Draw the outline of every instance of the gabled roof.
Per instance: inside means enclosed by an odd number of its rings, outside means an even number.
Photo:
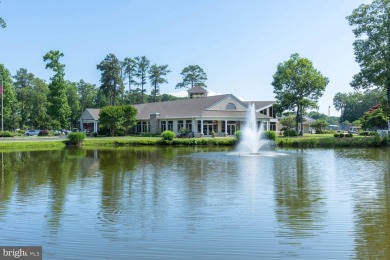
[[[176,100],[132,105],[137,109],[137,120],[149,120],[151,114],[159,113],[161,119],[176,119],[217,117],[222,118],[233,119],[235,118],[240,119],[245,118],[248,105],[247,102],[241,102],[238,98],[231,94],[224,94],[226,95],[221,95],[198,98],[190,99],[191,98]],[[90,108],[85,110],[81,117],[84,120],[94,120],[98,121],[100,109],[92,109]],[[230,103],[236,104],[236,110],[225,108]],[[256,113],[257,118],[269,118],[268,116],[258,113]],[[255,102],[261,104],[261,101]]]
[[[138,120],[149,120],[151,114],[158,113],[160,114],[160,118],[169,119],[180,118],[211,117],[245,117],[246,111],[242,110],[237,111],[233,110],[224,110],[219,108],[217,104],[227,100],[232,100],[239,104],[245,105],[241,101],[231,94],[227,94],[225,95],[221,95],[199,98],[189,99],[185,99],[161,102],[141,104],[134,105],[138,112],[137,116]],[[257,114],[257,118],[268,118],[266,115]]]
[[[245,103],[247,107],[251,104],[253,103],[255,106],[255,110],[258,111],[259,111],[272,106],[274,103],[274,101],[243,101],[243,103]]]
[[[83,120],[97,120],[95,121],[99,120],[99,115],[100,109],[89,108],[85,110],[81,116],[82,119],[83,117]]]
[[[134,105],[138,112],[137,117],[140,120],[150,120],[150,114],[156,113],[160,113],[160,118],[174,118],[197,117],[202,116],[202,114],[207,108],[230,95],[218,95],[220,96],[202,97],[204,98],[185,99],[177,100],[160,102],[141,104]]]

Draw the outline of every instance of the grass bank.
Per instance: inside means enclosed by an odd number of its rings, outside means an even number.
[[[234,146],[236,142],[236,138],[175,138],[171,141],[165,141],[160,137],[134,137],[129,136],[125,137],[106,137],[90,138],[86,138],[81,146],[89,147],[120,146],[131,146],[154,145],[165,145],[188,146],[198,145],[209,146]]]
[[[355,135],[352,137],[335,137],[331,134],[325,134],[319,135],[313,134],[309,134],[302,137],[291,137],[287,138],[283,137],[278,137],[276,140],[276,145],[279,147],[287,147],[310,148],[325,148],[348,147],[370,147],[389,146],[388,140],[384,140],[378,137],[372,136],[361,136]]]
[[[234,137],[198,138],[175,138],[171,141],[163,141],[161,137],[148,137],[126,136],[124,137],[88,137],[83,141],[82,146],[87,148],[136,146],[157,145],[188,146],[235,146],[237,142]],[[345,137],[341,138],[328,134],[319,135],[309,134],[302,137],[277,137],[275,142],[278,147],[311,148],[325,148],[348,147],[364,147],[389,146],[388,140],[384,140],[374,136],[361,136],[355,135],[352,137]],[[33,150],[56,149],[62,149],[66,147],[65,142],[66,139],[61,138],[48,140],[38,137],[30,139],[22,138],[15,138],[8,140],[5,138],[0,140],[0,150],[9,151]]]
[[[65,142],[64,144],[63,140],[47,141],[34,140],[34,141],[22,139],[14,139],[12,140],[4,140],[0,141],[0,150],[4,151],[8,151],[39,150],[44,150],[63,149],[65,146]]]

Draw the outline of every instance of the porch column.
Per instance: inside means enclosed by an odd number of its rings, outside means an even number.
[[[178,124],[178,120],[173,120],[173,132],[177,134],[179,133]],[[185,121],[186,120],[183,120],[183,124]]]
[[[84,120],[80,119],[80,131],[81,131],[85,130],[83,128],[83,121]]]
[[[98,126],[97,128],[97,123],[98,122],[94,121],[94,133],[95,131],[97,134],[98,129],[97,131]]]
[[[203,119],[201,119],[201,128],[200,137],[203,137],[204,136],[203,129]]]
[[[227,120],[225,120],[225,134],[224,132],[225,137],[228,135],[227,130]]]

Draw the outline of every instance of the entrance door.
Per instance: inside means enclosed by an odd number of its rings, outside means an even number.
[[[236,130],[236,125],[234,124],[227,124],[227,131],[228,135],[233,135]]]
[[[203,134],[206,135],[211,135],[211,133],[213,130],[213,124],[204,124],[203,127]]]

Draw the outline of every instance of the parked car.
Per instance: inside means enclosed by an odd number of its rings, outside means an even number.
[[[26,136],[38,136],[40,132],[40,130],[27,130],[25,133]]]

